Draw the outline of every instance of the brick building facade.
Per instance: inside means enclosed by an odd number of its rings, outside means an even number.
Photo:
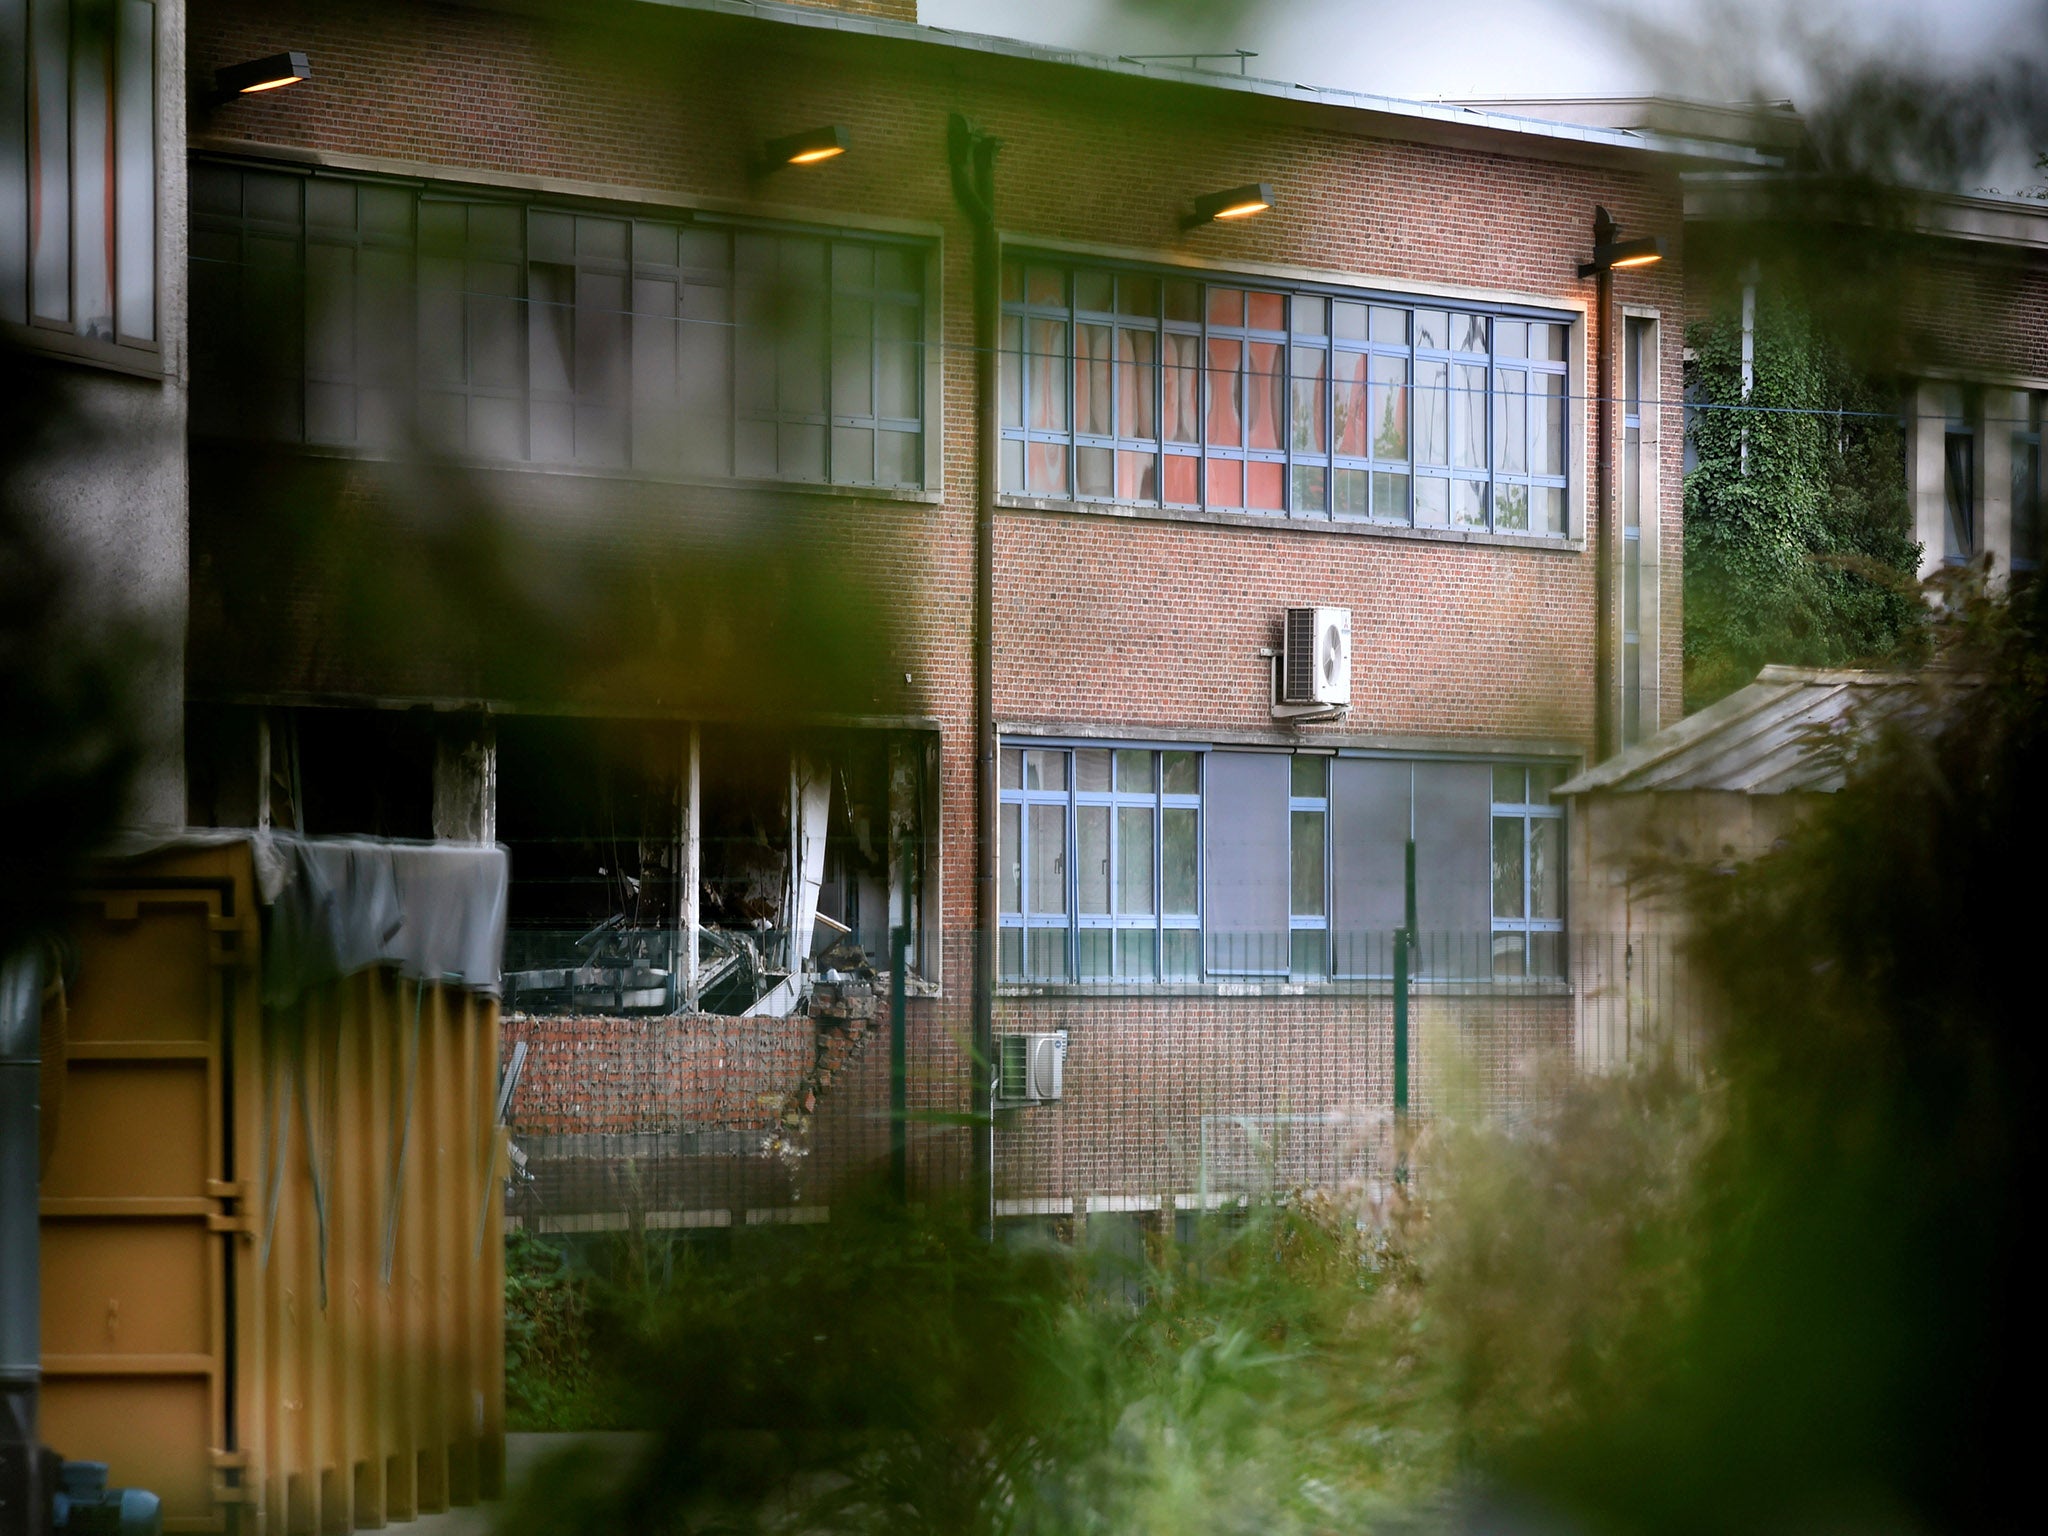
[[[192,111],[193,403],[189,769],[193,821],[504,840],[514,851],[511,1029],[532,1047],[513,1121],[552,1136],[604,1027],[592,1016],[642,1012],[645,1123],[588,1133],[776,1138],[788,1105],[805,1144],[861,1161],[885,1150],[886,1052],[848,1052],[829,1083],[786,1017],[837,935],[885,970],[892,927],[911,924],[913,1109],[969,1109],[977,923],[997,931],[995,1032],[1067,1031],[1064,1099],[999,1115],[993,1181],[1012,1206],[1186,1193],[1206,1116],[1377,1114],[1390,1083],[1385,958],[1409,835],[1442,990],[1488,1024],[1470,1044],[1503,1095],[1516,1064],[1571,1041],[1559,826],[1546,789],[1595,753],[1603,676],[1629,735],[1677,718],[1679,434],[1611,423],[1613,583],[1599,580],[1600,349],[1629,398],[1677,398],[1683,326],[1680,167],[1751,151],[1092,58],[918,28],[907,4],[512,6],[193,2],[189,70],[301,49],[315,74],[292,89]],[[983,469],[995,477],[991,533],[996,913],[977,916],[976,536]],[[1302,607],[1349,611],[1350,705],[1317,716],[1275,708],[1284,612]],[[992,136],[1000,274],[981,271],[948,160],[953,116]],[[1668,244],[1663,263],[1616,273],[1606,335],[1585,278],[1595,207]],[[992,444],[982,441],[976,280],[988,281],[1000,351]],[[978,1131],[919,1128],[920,1179],[965,1177]],[[1198,197],[1255,183],[1272,190],[1257,216],[1193,222]],[[769,161],[773,141],[831,125],[843,152],[802,165]],[[715,1188],[661,1197],[724,1209]],[[759,1024],[746,1052],[706,1046]]]

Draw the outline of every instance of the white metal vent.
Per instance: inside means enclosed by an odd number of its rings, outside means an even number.
[[[1281,663],[1281,704],[1331,708],[1351,703],[1351,618],[1349,609],[1326,607],[1287,608]]]

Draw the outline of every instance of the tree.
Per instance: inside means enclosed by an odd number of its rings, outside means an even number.
[[[1925,608],[1917,594],[1918,545],[1913,541],[1904,472],[1904,433],[1893,395],[1851,366],[1794,301],[1761,296],[1755,314],[1753,386],[1743,398],[1740,321],[1725,311],[1689,327],[1689,383],[1697,464],[1685,482],[1685,693],[1687,710],[1697,709],[1746,683],[1767,662],[1820,666],[1897,665],[1915,660],[1924,644]]]

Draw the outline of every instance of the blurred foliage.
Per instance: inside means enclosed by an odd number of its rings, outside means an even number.
[[[988,1246],[960,1212],[837,1207],[829,1227],[735,1233],[725,1262],[682,1261],[665,1277],[634,1243],[620,1245],[595,1291],[589,1334],[622,1422],[654,1431],[650,1452],[625,1482],[596,1458],[562,1460],[508,1512],[508,1532],[746,1530],[988,1532],[1316,1531],[1363,1528],[1443,1509],[1464,1472],[1567,1417],[1628,1400],[1657,1379],[1655,1345],[1686,1305],[1693,1155],[1712,1117],[1698,1085],[1650,1072],[1566,1090],[1557,1119],[1521,1135],[1485,1125],[1439,1126],[1427,1157],[1451,1196],[1422,1202],[1304,1193],[1203,1219],[1190,1235],[1152,1226],[1141,1254],[1044,1242]]]
[[[1686,709],[1695,710],[1749,682],[1766,662],[1830,667],[1896,665],[1917,660],[1923,646],[1926,610],[1917,586],[1918,557],[1905,485],[1905,444],[1895,396],[1857,370],[1794,300],[1761,291],[1754,316],[1754,389],[1743,399],[1740,313],[1725,309],[1688,328],[1697,467],[1686,478],[1684,498],[1684,645]]]
[[[611,1429],[615,1396],[602,1389],[593,1356],[587,1278],[573,1272],[560,1249],[519,1228],[507,1238],[505,1316],[506,1338],[506,1423],[513,1432]]]
[[[5,862],[0,867],[0,955],[50,923],[63,892],[90,853],[103,845],[117,824],[139,750],[131,687],[143,640],[109,613],[88,611],[54,536],[57,525],[46,499],[48,466],[100,451],[87,415],[77,408],[69,375],[0,339],[0,627],[0,721],[5,721],[6,748],[0,752],[0,823],[8,828]]]
[[[2048,600],[2040,583],[2023,583],[2003,602],[1971,574],[1955,585],[1916,716],[1895,718],[1841,793],[1825,798],[1797,840],[1700,893],[1704,947],[1726,989],[1730,1013],[1720,1050],[1729,1125],[1704,1162],[1699,1305],[1665,1347],[1677,1369],[1653,1406],[1541,1440],[1512,1467],[1517,1479],[1588,1529],[1676,1533],[1739,1530],[1987,1531],[2008,1529],[2031,1490],[2033,1373],[2042,1343],[2029,1236],[2039,1184],[2043,1048],[2035,988],[2017,961],[2040,935],[2044,910],[2034,873],[2048,856],[2038,788],[2048,781]]]

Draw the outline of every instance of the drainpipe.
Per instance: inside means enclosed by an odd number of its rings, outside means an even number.
[[[1611,332],[1611,274],[1604,266],[1596,275],[1595,329],[1597,340],[1595,496],[1596,620],[1596,761],[1605,761],[1616,749],[1615,652],[1618,648],[1614,610],[1612,473],[1613,401],[1613,355],[1616,341]]]
[[[40,1372],[39,1255],[39,1052],[41,969],[39,950],[32,947],[0,960],[0,1532],[6,1536],[43,1530],[42,1515],[50,1490],[37,1488],[38,1400]]]
[[[993,603],[993,529],[999,465],[998,338],[1000,255],[994,207],[994,160],[1001,141],[974,129],[963,115],[954,112],[948,122],[948,155],[953,195],[972,226],[974,238],[974,330],[978,444],[974,595],[975,825],[975,936],[972,993],[972,1104],[975,1115],[988,1121],[974,1133],[970,1197],[986,1236],[994,1235],[993,1002],[997,957],[997,749],[994,718]]]

